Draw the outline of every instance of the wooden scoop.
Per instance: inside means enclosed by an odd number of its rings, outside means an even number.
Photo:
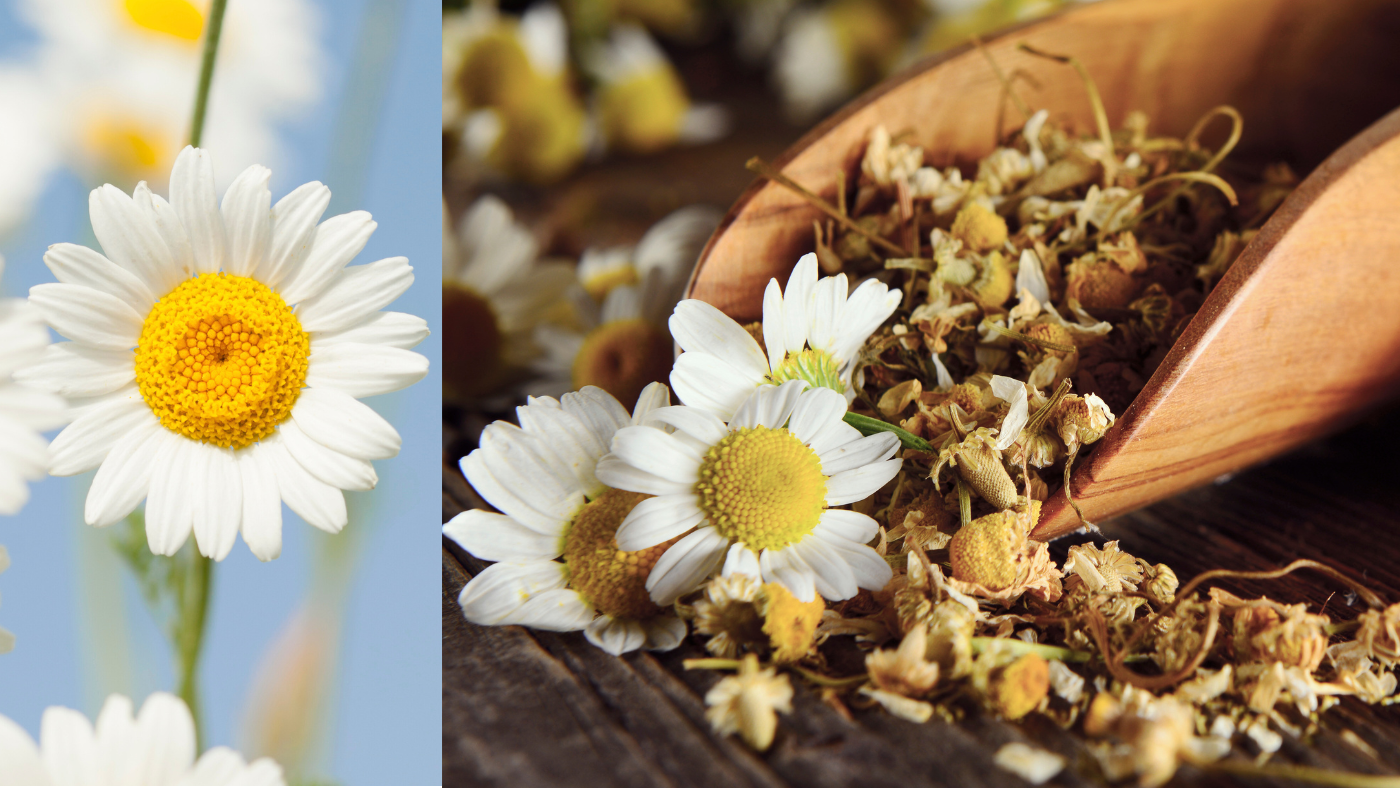
[[[1183,137],[1208,110],[1225,103],[1244,115],[1243,141],[1231,158],[1288,162],[1307,177],[1236,260],[1136,399],[1073,474],[1074,496],[1091,522],[1114,516],[1250,465],[1356,421],[1369,407],[1400,390],[1400,109],[1400,71],[1400,5],[1382,0],[1108,0],[1006,31],[985,44],[1005,73],[1025,70],[1040,86],[1017,82],[1027,103],[1092,134],[1093,117],[1082,83],[1073,69],[1017,51],[1017,43],[1079,58],[1095,81],[1115,129],[1131,109],[1148,113],[1151,133]],[[995,148],[1001,87],[985,56],[967,45],[923,62],[868,91],[804,137],[775,163],[784,174],[834,203],[838,170],[854,178],[871,130],[882,123],[893,134],[907,133],[935,166],[972,163]],[[785,187],[759,180],[740,197],[700,257],[688,291],[744,323],[761,318],[762,290],[771,276],[785,280],[800,255],[813,250],[813,222],[823,214]],[[1081,527],[1062,490],[1047,503],[1034,535],[1045,540]],[[1020,121],[1008,106],[1007,126]]]

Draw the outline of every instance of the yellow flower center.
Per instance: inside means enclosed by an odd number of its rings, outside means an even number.
[[[125,0],[124,8],[131,21],[140,28],[191,42],[198,41],[203,31],[204,19],[200,11],[187,0]]]
[[[642,318],[606,323],[588,334],[573,364],[572,377],[575,390],[591,384],[604,389],[630,410],[644,387],[654,381],[667,381],[674,357],[669,334]]]
[[[759,426],[735,431],[710,448],[703,459],[696,488],[702,510],[719,532],[731,541],[742,541],[752,550],[779,549],[797,541],[813,530],[825,506],[826,482],[818,456],[786,429]]]
[[[638,620],[650,618],[661,612],[661,608],[652,602],[646,588],[646,580],[655,563],[676,539],[640,551],[628,552],[619,550],[615,537],[616,531],[627,514],[641,501],[652,496],[613,489],[609,489],[582,509],[564,536],[563,556],[571,585],[587,603],[603,613],[619,618]]]
[[[783,586],[777,583],[767,583],[763,587],[767,602],[764,613],[763,632],[768,635],[773,652],[773,661],[782,664],[795,662],[805,657],[812,647],[816,630],[825,608],[825,601],[818,594],[809,602],[801,602]]]
[[[992,591],[1000,591],[1013,586],[1019,576],[1021,565],[1027,550],[1026,539],[1014,511],[1003,511],[990,514],[972,521],[955,534],[949,545],[953,577],[959,580],[979,584]]]
[[[495,387],[504,373],[502,361],[503,337],[496,314],[488,301],[472,290],[457,284],[444,282],[442,297],[442,351],[448,363],[444,365],[444,384],[451,396],[468,397],[484,394]]]
[[[586,292],[596,301],[601,303],[609,292],[618,286],[628,286],[640,284],[636,268],[632,265],[628,264],[599,272],[585,279],[582,284]]]
[[[456,83],[466,107],[472,108],[512,106],[530,95],[532,84],[539,80],[512,24],[499,26],[474,40],[465,55]]]
[[[141,395],[165,428],[191,439],[224,447],[243,448],[270,435],[289,416],[305,380],[310,339],[284,300],[255,279],[218,273],[190,278],[154,305],[144,322],[136,353],[136,379]]]
[[[611,146],[637,153],[651,153],[671,145],[679,136],[683,119],[689,108],[689,102],[680,79],[668,65],[643,71],[604,87],[599,98],[599,124],[606,139]]]
[[[803,380],[816,387],[828,388],[844,395],[846,386],[841,379],[836,359],[829,352],[808,348],[796,353],[789,352],[779,367],[768,376],[768,380],[776,386],[790,380]]]
[[[88,121],[82,139],[83,146],[102,171],[124,179],[129,177],[140,178],[169,170],[170,156],[174,149],[172,142],[160,128],[138,120],[98,113]]]

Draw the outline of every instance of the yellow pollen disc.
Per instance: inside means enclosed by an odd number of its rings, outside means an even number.
[[[571,587],[596,609],[613,617],[637,620],[649,618],[661,612],[661,608],[652,602],[645,586],[647,577],[658,559],[678,538],[640,551],[628,552],[619,550],[615,537],[616,532],[626,515],[641,501],[652,496],[613,489],[609,489],[582,509],[565,535],[563,555]]]
[[[442,298],[442,351],[447,362],[444,366],[444,384],[452,396],[469,397],[488,392],[496,385],[504,371],[502,362],[503,338],[495,312],[489,302],[474,291],[459,284],[444,282]]]
[[[131,21],[141,28],[154,32],[193,42],[198,41],[203,32],[204,18],[200,11],[187,0],[125,0],[124,7]]]
[[[817,455],[787,430],[760,427],[738,429],[709,449],[702,462],[696,487],[701,509],[720,533],[731,541],[743,541],[751,550],[779,549],[797,541],[814,529],[825,506],[826,482]]]
[[[825,351],[808,348],[796,353],[789,352],[779,367],[768,376],[768,380],[776,386],[790,380],[803,380],[816,387],[824,387],[845,394],[845,383],[841,380],[836,359]]]
[[[626,408],[630,410],[644,387],[654,381],[667,381],[674,357],[670,336],[664,330],[641,318],[606,323],[589,333],[573,363],[572,374],[574,389],[580,389],[588,385],[598,386],[614,396]]]
[[[173,149],[169,139],[161,129],[134,119],[99,115],[87,123],[81,140],[88,154],[99,163],[103,170],[119,176],[143,176],[158,170],[168,171],[169,155]]]
[[[225,447],[243,448],[270,435],[289,415],[306,378],[310,339],[287,304],[265,285],[253,279],[217,273],[190,278],[154,305],[144,322],[136,353],[136,382],[145,401],[166,428],[194,440]]]
[[[640,284],[637,271],[634,266],[628,264],[597,273],[583,281],[582,285],[587,293],[596,301],[601,303],[610,291],[619,286],[635,285]]]

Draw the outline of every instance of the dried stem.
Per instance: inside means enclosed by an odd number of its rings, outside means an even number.
[[[888,240],[862,227],[841,211],[820,197],[800,185],[758,157],[753,157],[746,164],[746,168],[796,193],[818,209],[826,213],[849,230],[865,237],[890,252],[903,257],[909,257],[908,251]]]

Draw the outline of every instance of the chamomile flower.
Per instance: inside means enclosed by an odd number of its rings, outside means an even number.
[[[37,745],[27,732],[8,718],[0,715],[0,785],[285,785],[282,767],[267,757],[248,763],[241,754],[227,747],[212,747],[196,760],[196,734],[194,720],[183,699],[160,691],[149,696],[135,715],[131,699],[115,693],[107,698],[94,726],[81,712],[58,706],[47,707],[41,720],[41,742]]]
[[[724,419],[729,418],[756,387],[798,379],[843,393],[849,403],[854,397],[855,357],[866,339],[893,313],[903,294],[872,278],[849,293],[845,274],[817,279],[818,264],[815,254],[803,255],[782,290],[775,279],[770,280],[764,295],[762,330],[767,353],[744,328],[711,305],[697,300],[686,300],[678,304],[670,321],[671,334],[684,351],[676,360],[670,383],[684,404],[706,408]]]
[[[841,420],[848,406],[841,395],[823,388],[808,389],[803,380],[755,389],[727,423],[706,409],[682,406],[657,409],[648,418],[653,425],[622,428],[612,440],[612,452],[597,465],[598,480],[615,488],[657,496],[643,501],[625,517],[616,534],[620,550],[646,550],[679,538],[656,563],[645,583],[653,601],[665,605],[694,589],[719,568],[733,544],[743,544],[748,554],[745,565],[757,566],[765,582],[779,582],[801,601],[811,601],[816,593],[829,600],[850,599],[861,587],[879,591],[892,576],[888,565],[867,543],[879,529],[874,519],[835,507],[866,499],[894,477],[903,461],[892,458],[900,442],[889,432],[865,437]]]
[[[636,246],[586,251],[579,265],[575,304],[580,330],[554,325],[542,325],[536,329],[536,339],[544,354],[532,367],[542,377],[528,388],[533,394],[555,395],[593,385],[605,389],[627,407],[635,402],[641,390],[649,383],[666,381],[674,360],[673,342],[665,321],[681,294],[699,251],[719,221],[718,211],[696,206],[676,211],[653,226]]]
[[[13,380],[14,373],[38,360],[50,344],[48,332],[39,311],[22,298],[0,299],[0,515],[12,515],[18,512],[28,500],[29,494],[26,482],[43,478],[46,474],[49,452],[48,443],[39,433],[65,423],[65,402],[60,398]],[[0,274],[4,274],[4,258],[0,255]]]
[[[466,619],[481,625],[515,624],[556,631],[583,630],[589,642],[615,655],[642,647],[669,651],[685,636],[685,623],[650,600],[644,586],[647,575],[665,548],[662,544],[624,553],[613,536],[624,517],[647,496],[605,486],[594,472],[617,430],[642,423],[670,400],[665,384],[654,383],[643,392],[631,416],[613,397],[593,386],[560,398],[533,398],[517,411],[520,427],[499,421],[485,428],[479,447],[461,461],[463,473],[476,490],[503,515],[470,509],[445,524],[444,533],[478,558],[496,562],[466,584],[458,599]]]
[[[424,319],[381,310],[413,283],[412,269],[402,256],[346,269],[377,226],[364,211],[319,220],[330,200],[330,189],[313,181],[272,204],[267,167],[249,166],[218,203],[210,156],[187,146],[175,163],[169,202],[139,183],[131,197],[109,184],[89,196],[93,230],[106,255],[67,242],[51,246],[43,259],[60,281],[31,288],[29,302],[55,331],[72,340],[51,345],[36,364],[16,374],[21,381],[80,402],[70,423],[52,442],[48,468],[53,475],[71,475],[97,468],[85,505],[85,520],[93,526],[110,526],[146,499],[146,533],[152,553],[171,555],[193,534],[202,555],[224,559],[240,531],[255,556],[269,561],[281,553],[281,502],[314,526],[335,534],[347,523],[343,489],[371,490],[378,480],[370,460],[396,456],[401,440],[391,424],[356,399],[403,389],[427,374],[427,359],[408,350],[428,335]]]
[[[27,0],[18,10],[39,34],[39,62],[49,118],[30,118],[7,112],[8,123],[48,123],[65,160],[90,182],[128,184],[143,180],[160,192],[186,137],[198,79],[209,0]],[[307,0],[248,0],[231,4],[224,19],[215,80],[209,96],[209,116],[219,119],[207,131],[203,144],[226,164],[214,174],[220,188],[232,182],[235,162],[263,161],[275,164],[281,158],[276,126],[294,118],[318,100],[321,95],[324,53],[319,39],[319,20]]]
[[[539,354],[533,339],[534,328],[558,305],[575,276],[569,264],[538,260],[539,245],[529,231],[515,222],[510,209],[500,199],[488,194],[478,199],[462,218],[457,238],[445,231],[451,225],[444,210],[443,352],[446,359],[444,381],[445,395],[451,399],[477,398],[497,391]]]

